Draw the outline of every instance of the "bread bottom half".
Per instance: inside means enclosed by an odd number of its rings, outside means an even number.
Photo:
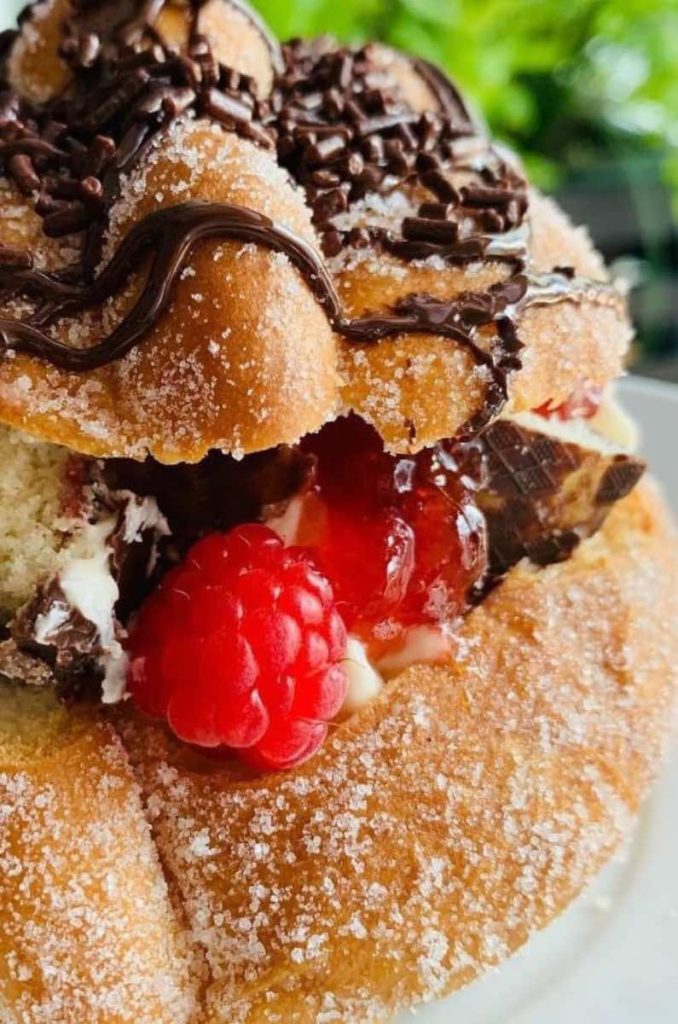
[[[451,992],[504,959],[569,904],[621,841],[660,762],[678,671],[678,559],[672,527],[653,485],[645,484],[616,508],[603,530],[566,563],[540,571],[522,565],[461,624],[454,661],[443,668],[413,667],[387,686],[383,694],[335,731],[320,755],[295,772],[252,780],[230,764],[216,767],[171,742],[162,730],[123,711],[108,720],[60,711],[47,697],[5,689],[0,696],[0,834],[0,1021],[12,1023],[165,1024],[312,1024],[384,1022],[399,1008]]]

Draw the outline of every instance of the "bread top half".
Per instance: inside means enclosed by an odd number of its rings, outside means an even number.
[[[250,9],[226,0],[187,4],[90,4],[50,0],[32,6],[17,36],[5,42],[6,110],[0,126],[0,255],[5,283],[0,288],[0,420],[41,438],[96,457],[153,457],[165,463],[198,462],[213,448],[239,456],[295,441],[350,410],[372,423],[392,452],[417,451],[443,438],[472,436],[499,415],[563,401],[583,380],[602,386],[620,373],[631,336],[624,300],[584,232],[527,183],[516,157],[493,144],[454,87],[436,68],[377,45],[350,50],[326,40],[280,46]]]

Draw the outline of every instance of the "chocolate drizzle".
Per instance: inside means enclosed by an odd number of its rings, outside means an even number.
[[[384,338],[406,333],[426,333],[449,338],[470,349],[477,363],[486,367],[492,376],[484,408],[461,433],[474,434],[496,414],[507,397],[508,372],[519,367],[520,344],[513,319],[514,311],[533,305],[553,301],[562,281],[556,276],[552,291],[547,281],[531,283],[523,273],[515,275],[481,293],[465,293],[451,300],[439,300],[425,294],[411,295],[399,301],[391,312],[377,313],[354,319],[346,318],[329,270],[308,243],[262,214],[237,206],[192,201],[157,211],[135,225],[98,277],[89,284],[70,283],[61,276],[31,269],[7,269],[7,288],[41,300],[38,311],[27,320],[0,319],[0,335],[7,349],[45,360],[73,373],[91,371],[120,359],[139,343],[169,305],[174,284],[194,246],[206,238],[221,238],[258,244],[286,254],[302,274],[339,334],[359,344],[372,344]],[[148,253],[153,253],[146,284],[133,308],[107,337],[88,348],[77,349],[53,339],[45,330],[66,316],[73,316],[114,296]],[[478,331],[493,326],[500,344],[497,354],[477,341]]]
[[[529,306],[580,300],[583,293],[614,301],[613,291],[595,282],[575,282],[567,267],[534,279],[528,269],[527,186],[521,175],[481,134],[457,90],[442,72],[422,59],[409,65],[433,93],[439,109],[417,114],[396,82],[385,72],[376,48],[343,49],[322,40],[310,44],[294,41],[281,50],[242,0],[233,4],[255,24],[269,44],[276,73],[272,95],[261,101],[252,80],[219,63],[198,30],[201,0],[190,3],[189,45],[181,54],[163,44],[154,28],[161,0],[121,0],[120,4],[78,0],[74,17],[66,27],[62,51],[73,72],[74,84],[65,95],[35,110],[7,89],[0,98],[0,164],[23,192],[33,195],[47,235],[57,236],[86,231],[80,265],[54,273],[33,269],[31,254],[0,247],[1,296],[30,298],[36,309],[23,319],[0,319],[0,339],[6,351],[23,353],[76,373],[92,371],[120,359],[142,340],[170,304],[173,286],[194,246],[207,237],[254,243],[286,254],[303,276],[338,334],[361,346],[398,335],[420,333],[442,336],[466,348],[489,377],[484,407],[462,430],[462,436],[474,435],[498,413],[508,397],[508,376],[521,366],[517,316]],[[446,301],[423,293],[404,296],[392,309],[349,319],[342,308],[329,268],[311,245],[252,209],[194,200],[152,213],[132,228],[107,265],[96,274],[110,208],[119,194],[120,178],[142,160],[159,133],[190,110],[277,152],[278,160],[305,190],[326,257],[337,255],[347,247],[381,249],[406,262],[435,257],[450,265],[486,260],[509,264],[511,276],[481,293],[466,292]],[[72,348],[52,336],[60,321],[112,299],[147,257],[151,265],[140,297],[115,329],[87,349]],[[338,218],[369,193],[387,196],[396,189],[417,197],[416,213],[403,219],[399,229],[366,226],[341,229]],[[462,183],[454,184],[450,174],[463,172]]]
[[[534,564],[543,566],[566,560],[581,541],[597,532],[614,504],[629,494],[644,472],[644,464],[633,455],[600,453],[552,435],[545,420],[543,431],[508,420],[500,420],[485,429],[477,442],[485,467],[486,478],[478,493],[479,506],[487,521],[489,537],[489,575],[479,595],[525,557]]]

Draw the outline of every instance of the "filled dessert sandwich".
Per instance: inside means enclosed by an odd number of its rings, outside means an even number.
[[[0,1019],[5,1024],[381,1024],[403,1009],[447,994],[501,962],[567,906],[620,844],[660,763],[678,670],[678,555],[672,525],[636,451],[635,429],[612,394],[632,337],[623,288],[611,279],[585,233],[528,183],[516,156],[491,141],[480,117],[437,67],[377,44],[348,48],[327,37],[281,44],[244,0],[44,0],[30,5],[0,41]]]

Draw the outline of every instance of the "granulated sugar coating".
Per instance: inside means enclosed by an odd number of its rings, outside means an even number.
[[[336,348],[326,316],[285,255],[257,247],[215,240],[199,246],[176,287],[171,310],[141,345],[122,360],[81,376],[19,358],[0,367],[0,399],[3,417],[33,432],[93,454],[125,454],[141,457],[148,449],[167,461],[197,461],[212,446],[237,453],[253,448],[266,448],[318,428],[337,406]],[[153,156],[123,184],[122,196],[111,212],[111,246],[137,221],[154,210],[196,198],[246,205],[269,215],[302,237],[313,238],[308,211],[284,172],[267,153],[207,122],[179,122]],[[62,328],[70,345],[85,348],[117,324],[139,294],[140,280],[114,299]],[[219,344],[217,358],[209,348]]]
[[[676,636],[662,627],[677,611],[675,585],[657,559],[670,558],[665,524],[650,488],[621,504],[600,536],[585,543],[572,561],[542,572],[521,566],[460,628],[455,663],[443,669],[416,667],[397,679],[380,697],[340,729],[311,765],[293,774],[250,781],[234,766],[189,765],[185,751],[169,745],[162,733],[129,719],[121,728],[139,779],[158,848],[194,943],[208,961],[207,1020],[234,1023],[384,1022],[398,1006],[438,997],[498,963],[565,907],[619,843],[658,764],[678,655]]]

